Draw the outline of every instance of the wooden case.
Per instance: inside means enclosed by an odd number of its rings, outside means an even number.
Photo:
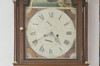
[[[13,62],[14,66],[88,66],[88,62],[87,59],[88,61],[87,52],[88,54],[87,50],[88,51],[87,47],[88,43],[87,45],[88,41],[88,3],[83,0],[73,0],[73,3],[76,7],[77,5],[78,16],[77,14],[78,20],[77,18],[78,25],[77,23],[78,27],[77,25],[78,33],[78,51],[77,49],[78,53],[78,58],[75,60],[51,60],[47,59],[49,60],[41,60],[43,59],[38,60],[34,59],[36,60],[31,60],[25,59],[24,46],[24,38],[25,38],[24,34],[24,30],[25,26],[24,27],[25,15],[25,7],[29,5],[30,1],[31,0],[14,0],[14,64]],[[85,16],[84,14],[85,12]]]

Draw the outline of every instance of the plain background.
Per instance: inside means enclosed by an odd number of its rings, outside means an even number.
[[[0,66],[13,66],[14,52],[14,5],[12,1],[13,0],[0,0]],[[88,41],[89,44],[88,49],[89,54],[88,52],[88,59],[90,66],[99,66],[99,0],[89,0],[89,12],[88,10],[89,17],[88,15],[89,19],[88,22],[89,20],[88,32],[89,30],[88,35],[89,38],[88,39],[89,43]]]

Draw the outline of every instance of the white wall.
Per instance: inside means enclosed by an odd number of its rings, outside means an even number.
[[[89,0],[89,12],[88,10],[89,16],[88,15],[89,19],[88,22],[89,20],[89,31],[88,35],[89,33],[89,39],[88,37],[89,43],[88,41],[89,45],[89,48],[88,53],[89,51],[88,55],[89,59],[88,58],[90,65],[91,66],[99,66],[99,0]]]
[[[14,15],[13,17],[14,13],[13,8],[14,6],[12,0],[0,0],[0,66],[14,66],[12,65],[13,61],[14,51],[13,52],[14,46],[14,37],[13,39],[14,35],[13,37],[14,33]]]
[[[13,64],[13,62],[14,50],[13,52],[14,48],[14,37],[13,39],[14,35],[14,6],[12,0],[0,0],[0,66],[13,66],[12,62]],[[89,52],[88,57],[89,55],[89,60],[88,58],[90,66],[99,66],[99,0],[89,0],[89,50],[88,50]]]

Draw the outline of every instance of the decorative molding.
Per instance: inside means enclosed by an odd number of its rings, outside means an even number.
[[[14,4],[17,0],[12,0]]]
[[[30,2],[30,0],[24,0],[24,5],[29,6]]]
[[[20,0],[12,0],[14,4],[15,3],[17,6],[19,2],[19,1]]]
[[[71,0],[72,2],[72,4],[77,4],[78,2],[78,0]]]

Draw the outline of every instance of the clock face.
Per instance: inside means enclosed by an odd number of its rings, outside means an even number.
[[[37,54],[46,58],[56,58],[65,54],[70,50],[73,45],[76,38],[76,30],[72,20],[71,19],[67,14],[62,11],[55,8],[46,8],[48,9],[44,9],[39,11],[33,15],[28,24],[26,31],[26,35],[28,43],[32,50]]]

